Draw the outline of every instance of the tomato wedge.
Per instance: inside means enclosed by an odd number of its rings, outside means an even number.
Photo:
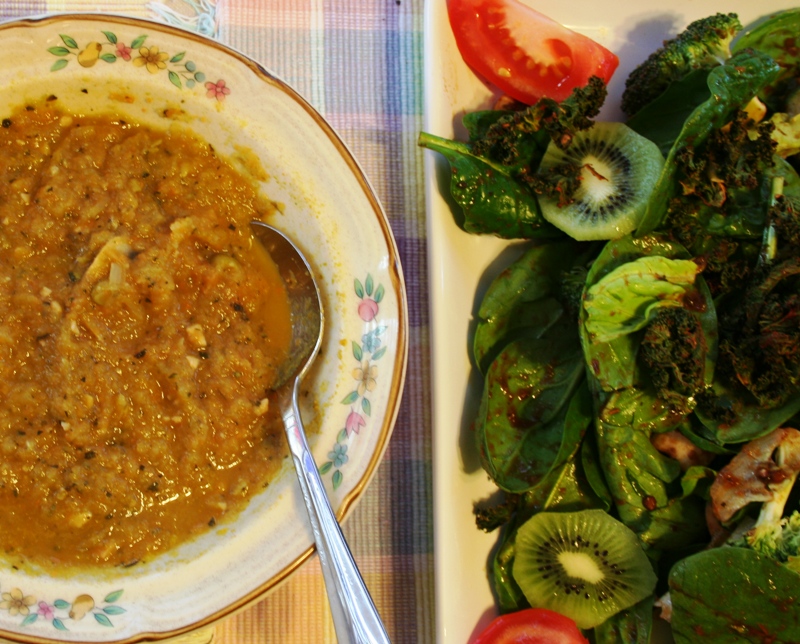
[[[569,96],[574,88],[585,86],[591,76],[596,75],[608,83],[619,63],[618,56],[586,36],[573,31],[516,0],[448,0],[448,14],[460,53],[469,66],[485,79],[513,98],[527,104],[535,103],[539,98],[547,97],[560,101]]]
[[[548,609],[532,608],[500,616],[494,619],[472,644],[589,644],[587,639],[583,637],[575,622],[570,618]]]

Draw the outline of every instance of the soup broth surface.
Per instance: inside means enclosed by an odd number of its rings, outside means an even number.
[[[0,530],[0,550],[13,558],[50,568],[131,565],[174,547],[234,514],[277,473],[287,452],[279,417],[268,398],[279,366],[287,357],[292,323],[285,288],[270,257],[252,238],[248,222],[269,217],[276,207],[258,193],[253,181],[217,155],[210,145],[185,132],[157,131],[109,117],[86,118],[65,114],[46,103],[23,108],[3,119],[0,129]]]

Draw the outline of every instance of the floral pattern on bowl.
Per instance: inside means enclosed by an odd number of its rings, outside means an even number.
[[[114,624],[111,617],[126,614],[126,609],[117,604],[123,594],[123,590],[114,591],[106,595],[100,604],[89,594],[80,594],[71,602],[61,599],[57,599],[53,601],[39,600],[33,595],[26,595],[18,587],[0,594],[0,611],[6,611],[11,618],[19,618],[21,627],[30,626],[42,620],[50,624],[58,631],[69,631],[69,622],[78,622],[89,615],[93,616],[96,623],[104,627],[113,628]]]
[[[215,82],[207,81],[205,73],[199,70],[196,63],[190,59],[186,59],[187,51],[182,51],[173,55],[161,50],[157,45],[146,45],[148,34],[136,36],[128,45],[111,30],[100,30],[106,40],[91,41],[82,46],[71,35],[59,34],[63,44],[49,47],[47,51],[58,58],[49,69],[54,72],[66,68],[73,57],[79,65],[85,68],[93,67],[97,62],[114,63],[120,60],[131,63],[136,67],[142,67],[152,74],[156,74],[166,70],[168,79],[175,87],[192,89],[199,85],[206,88],[206,97],[222,102],[231,91],[224,79],[219,79]]]
[[[368,394],[374,390],[377,385],[379,369],[376,363],[385,354],[387,347],[382,345],[382,335],[387,331],[387,327],[379,323],[380,303],[386,291],[383,286],[374,287],[373,277],[369,273],[363,285],[357,278],[354,282],[354,290],[359,299],[357,305],[357,315],[365,324],[361,342],[352,341],[352,354],[359,366],[353,368],[352,375],[358,384],[340,403],[350,407],[350,411],[346,418],[344,427],[338,434],[326,461],[319,468],[320,474],[325,475],[331,472],[332,485],[335,490],[342,484],[344,475],[342,469],[349,459],[347,454],[349,441],[367,425],[367,418],[371,416],[372,406]]]

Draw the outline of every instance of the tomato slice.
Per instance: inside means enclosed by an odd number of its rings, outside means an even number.
[[[531,608],[497,617],[489,625],[472,644],[589,644],[587,639],[583,637],[575,622],[571,619],[556,612],[546,609]]]
[[[535,103],[539,98],[547,97],[560,101],[569,96],[574,88],[585,86],[591,76],[596,75],[608,83],[619,63],[618,56],[586,36],[577,33],[516,0],[448,0],[448,14],[458,47],[463,58],[477,73],[513,98],[527,104]]]

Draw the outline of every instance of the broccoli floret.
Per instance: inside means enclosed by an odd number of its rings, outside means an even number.
[[[631,73],[626,82],[626,87],[622,96],[621,108],[628,116],[632,115],[663,93],[671,83],[684,77],[692,71],[698,69],[710,69],[723,62],[730,56],[730,46],[733,39],[743,27],[735,13],[723,14],[719,13],[691,23],[682,33],[672,40],[666,41],[662,47],[653,53]]]
[[[800,572],[800,512],[794,511],[789,517],[766,523],[757,524],[752,530],[745,535],[741,541],[734,544],[750,548],[759,553],[785,564],[797,572]]]

